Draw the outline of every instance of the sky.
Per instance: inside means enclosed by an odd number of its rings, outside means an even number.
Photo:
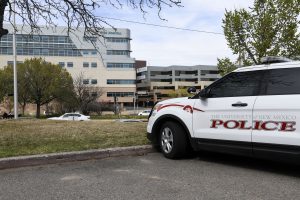
[[[153,24],[205,31],[217,32],[222,34],[211,34],[171,29],[149,26],[107,19],[106,20],[108,23],[117,28],[127,28],[131,30],[131,56],[139,60],[146,60],[149,67],[150,66],[190,65],[217,65],[217,58],[221,58],[228,57],[235,60],[236,56],[232,55],[231,51],[227,46],[222,27],[222,20],[224,16],[225,9],[230,10],[242,8],[247,8],[253,5],[253,0],[182,0],[182,7],[175,7],[170,8],[165,6],[161,12],[161,17],[166,20],[162,20],[158,17],[157,10],[153,9],[147,9],[147,14],[144,15],[139,9],[128,8],[125,4],[122,8],[118,9],[109,5],[101,4],[102,6],[94,12],[99,16]],[[57,25],[64,25],[61,20]],[[119,2],[127,2],[122,0]]]
[[[107,22],[115,27],[122,28],[129,28],[131,31],[131,47],[132,51],[131,56],[139,60],[146,60],[149,67],[150,66],[188,65],[217,65],[217,58],[229,57],[234,59],[235,57],[227,46],[224,35],[210,34],[178,30],[148,26],[112,20],[107,19]],[[140,11],[124,7],[122,9],[108,8],[103,10],[99,10],[97,14],[101,16],[155,24],[183,28],[223,33],[222,24],[222,19],[224,16],[225,9],[230,10],[242,8],[247,8],[253,5],[253,0],[182,0],[183,7],[175,7],[169,8],[165,7],[161,12],[161,16],[167,20],[160,20],[155,9],[147,9],[148,13],[144,16]]]

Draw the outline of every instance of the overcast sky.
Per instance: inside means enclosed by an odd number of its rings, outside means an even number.
[[[131,56],[137,59],[146,60],[149,65],[165,66],[172,65],[191,65],[204,64],[217,65],[217,57],[229,57],[234,58],[230,50],[226,45],[226,41],[223,35],[208,34],[155,27],[110,20],[107,21],[116,27],[123,28],[130,28],[132,40],[131,43],[132,52]],[[164,9],[161,14],[167,21],[160,20],[154,10],[150,10],[144,19],[142,14],[136,10],[133,10],[125,7],[119,10],[111,8],[99,11],[98,15],[110,17],[155,24],[208,31],[223,33],[222,26],[222,21],[225,9],[231,10],[235,8],[247,8],[253,4],[253,0],[181,0],[184,7],[178,8],[174,7]]]

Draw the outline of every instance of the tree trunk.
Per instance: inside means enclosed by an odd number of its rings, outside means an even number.
[[[41,107],[40,102],[39,102],[37,103],[36,104],[36,118],[40,118],[40,105]]]
[[[22,107],[22,116],[24,116],[25,112],[26,104],[23,104]]]

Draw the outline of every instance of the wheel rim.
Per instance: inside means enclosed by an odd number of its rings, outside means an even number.
[[[162,130],[161,140],[161,144],[162,150],[166,153],[170,153],[172,151],[173,145],[173,134],[170,128],[166,127]]]

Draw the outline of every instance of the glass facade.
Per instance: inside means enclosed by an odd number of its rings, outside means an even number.
[[[89,42],[93,42],[93,43],[97,42],[97,37],[83,37],[83,40]]]
[[[105,38],[107,42],[122,43],[129,43],[130,39],[126,38],[121,38],[111,37],[107,37]]]
[[[131,79],[107,79],[107,84],[135,84],[135,80]]]
[[[71,39],[67,36],[43,35],[42,36],[34,35],[16,34],[17,51],[17,55],[22,55],[45,56],[73,56],[77,57],[82,55],[73,43]],[[12,34],[8,34],[3,36],[0,41],[0,55],[13,55],[13,38]]]
[[[134,63],[107,63],[107,68],[134,68]]]
[[[107,97],[115,97],[113,96],[120,97],[133,97],[134,96],[134,92],[107,92]]]
[[[130,55],[130,51],[126,50],[107,50],[107,55],[128,55],[129,56]]]

